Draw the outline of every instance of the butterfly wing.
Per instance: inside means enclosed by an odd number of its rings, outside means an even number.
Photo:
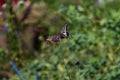
[[[59,33],[63,34],[61,33],[66,33],[67,31],[67,25],[69,24],[66,23],[61,30],[62,31]]]
[[[61,38],[69,38],[70,36],[70,35],[67,30],[68,24],[65,24],[61,30],[60,35]]]

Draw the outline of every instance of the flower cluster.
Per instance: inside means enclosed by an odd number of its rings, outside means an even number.
[[[53,42],[60,42],[61,40],[62,39],[58,36],[53,36],[52,38],[48,39],[46,39],[46,41],[49,45],[50,44]]]

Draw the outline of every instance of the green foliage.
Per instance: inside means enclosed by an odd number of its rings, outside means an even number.
[[[1,48],[0,49],[0,62],[3,63],[1,62],[6,62],[7,61],[7,57],[5,56],[9,53]]]
[[[24,64],[23,68],[20,70],[26,80],[33,80],[34,78],[34,72],[36,71],[38,72],[39,80],[119,80],[120,78],[120,26],[120,19],[119,15],[120,11],[117,7],[120,5],[116,5],[112,6],[111,7],[112,3],[107,3],[107,2],[103,5],[96,5],[96,4],[95,0],[76,0],[76,3],[73,4],[66,1],[66,5],[63,1],[63,4],[60,4],[60,2],[56,0],[53,0],[53,2],[49,0],[45,0],[46,4],[48,4],[48,13],[51,13],[52,10],[53,12],[49,15],[53,15],[57,14],[58,19],[60,25],[54,24],[58,26],[53,28],[53,24],[50,24],[50,35],[57,30],[59,26],[60,27],[65,23],[63,22],[67,22],[69,23],[68,28],[72,36],[70,39],[65,39],[60,42],[55,44],[49,45],[43,42],[42,48],[41,50],[41,54],[39,54],[38,58],[34,60],[31,60]],[[18,79],[18,76],[12,76],[11,80]],[[75,65],[75,64],[78,60],[80,63],[79,65]],[[56,6],[55,8],[52,6]],[[117,4],[116,1],[114,2]]]

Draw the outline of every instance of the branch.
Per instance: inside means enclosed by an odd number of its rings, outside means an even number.
[[[30,14],[32,8],[33,2],[31,1],[30,5],[26,8],[22,17],[20,21],[20,22],[25,20],[26,19],[27,19]]]

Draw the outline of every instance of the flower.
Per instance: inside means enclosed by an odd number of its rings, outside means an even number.
[[[46,39],[46,43],[48,44],[51,44],[52,42],[52,40],[50,39]]]
[[[5,0],[1,0],[0,3],[0,11],[4,10],[3,9],[2,5],[5,3]]]
[[[58,36],[54,36],[53,38],[52,36],[52,41],[54,42],[58,42],[62,39]]]
[[[9,28],[8,24],[5,24],[3,28],[5,32],[6,31],[7,32]]]
[[[53,36],[52,38],[48,39],[46,39],[46,41],[49,45],[50,44],[53,42],[60,42],[61,40],[62,39],[58,36]]]

